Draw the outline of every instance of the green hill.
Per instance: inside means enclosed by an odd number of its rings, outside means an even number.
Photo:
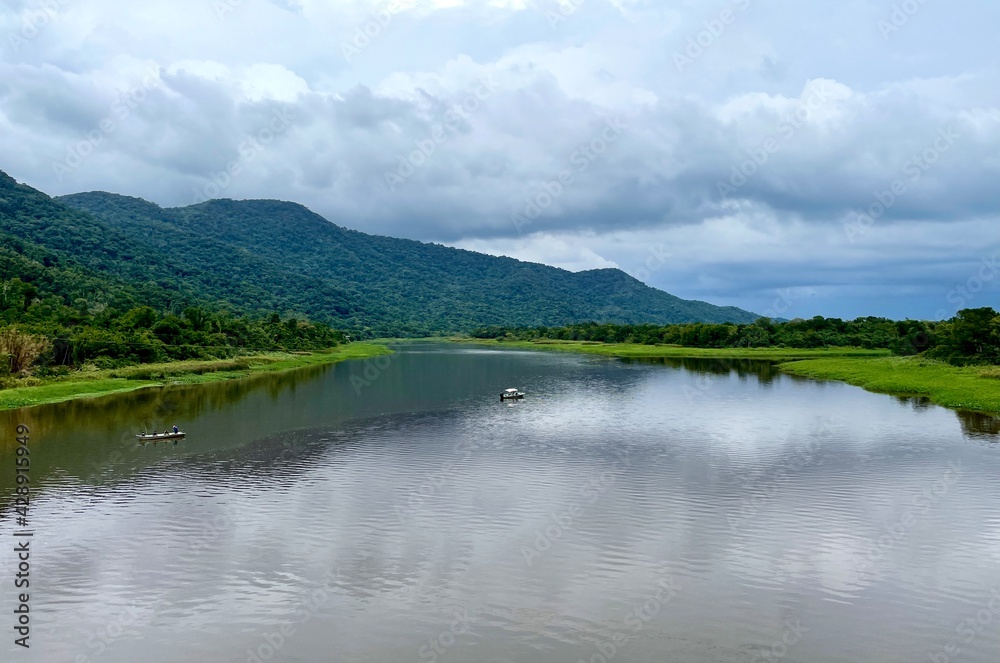
[[[82,193],[53,199],[0,173],[0,278],[19,276],[30,282],[44,281],[46,289],[68,299],[101,297],[174,309],[196,303],[257,313],[278,312],[301,315],[339,327],[379,335],[418,335],[469,330],[486,325],[559,325],[588,320],[629,323],[718,322],[750,322],[758,316],[736,308],[685,300],[647,286],[615,268],[574,273],[548,266],[415,241],[370,235],[339,227],[298,204],[266,200],[215,200],[183,208],[163,208],[141,199],[100,192]]]
[[[126,309],[142,304],[167,309],[176,302],[197,300],[198,296],[175,278],[176,274],[162,257],[145,258],[137,255],[133,240],[90,215],[65,205],[32,188],[19,184],[0,171],[0,281],[17,278],[27,284],[25,308],[36,293],[53,294],[69,305],[77,304],[92,309],[111,305]],[[7,299],[9,287],[2,293]]]

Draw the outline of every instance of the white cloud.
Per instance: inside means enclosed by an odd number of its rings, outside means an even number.
[[[275,112],[288,113],[289,125],[247,160],[220,196],[296,199],[340,224],[368,231],[445,242],[578,269],[614,265],[641,275],[652,248],[666,241],[675,259],[648,274],[648,282],[680,294],[751,306],[768,301],[776,287],[814,288],[832,308],[850,309],[845,293],[865,288],[874,294],[866,311],[898,304],[880,290],[899,273],[920,282],[925,294],[946,288],[980,260],[984,235],[1000,217],[997,189],[1000,110],[989,31],[1000,11],[994,4],[964,0],[947,10],[930,5],[888,41],[876,29],[880,14],[862,2],[820,10],[805,4],[731,3],[735,19],[710,40],[700,33],[728,6],[665,6],[640,0],[587,0],[553,27],[545,16],[557,3],[512,1],[412,0],[374,31],[383,3],[229,1],[223,14],[201,0],[123,5],[105,0],[74,0],[38,24],[37,4],[21,2],[0,17],[0,169],[52,194],[104,188],[170,205],[188,204],[196,190],[240,156],[240,143],[261,131]],[[54,168],[150,70],[158,82],[79,167],[60,177]],[[844,227],[900,180],[905,187],[878,218],[850,241]],[[510,218],[549,191],[565,170],[572,176],[528,227],[518,229]],[[349,63],[339,46],[366,28],[375,34]],[[693,39],[703,41],[703,53],[679,71],[673,57]],[[418,161],[404,182],[390,191],[386,175],[409,161]],[[606,122],[618,118],[626,127],[613,142],[599,142]],[[907,310],[934,308],[908,290]],[[819,27],[838,38],[822,42],[808,37]],[[601,153],[580,160],[592,143]],[[945,150],[941,131],[954,138]]]
[[[581,237],[540,233],[522,238],[511,238],[493,241],[473,239],[458,242],[453,245],[459,248],[494,255],[511,257],[530,262],[540,262],[571,271],[608,268],[620,268],[617,263],[600,255],[593,249],[581,243]],[[583,241],[593,241],[595,237],[589,236]]]
[[[223,63],[212,61],[183,60],[172,63],[167,71],[172,74],[188,73],[214,83],[219,87],[230,92],[236,100],[259,101],[268,99],[295,103],[299,95],[309,93],[309,86],[304,80],[282,65],[267,63],[257,63],[233,69]]]

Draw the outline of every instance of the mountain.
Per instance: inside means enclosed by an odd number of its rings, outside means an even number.
[[[136,255],[132,240],[91,215],[65,205],[30,187],[20,185],[0,170],[0,281],[4,282],[1,304],[7,305],[9,280],[16,278],[27,284],[25,307],[37,293],[55,295],[68,304],[81,304],[90,309],[100,308],[111,304],[123,309],[146,304],[159,308],[170,308],[175,302],[198,300],[197,292],[173,278],[174,272],[161,256],[148,261]]]
[[[295,313],[345,329],[364,329],[378,335],[416,335],[467,330],[484,325],[557,325],[588,320],[631,323],[712,322],[750,322],[758,316],[741,309],[685,300],[649,287],[614,268],[574,273],[548,266],[415,241],[371,235],[337,226],[299,204],[268,200],[214,200],[183,208],[163,208],[142,199],[101,192],[82,193],[53,199],[0,173],[0,279],[27,274],[32,279],[43,279],[65,297],[88,297],[88,288],[95,288],[108,298],[116,297],[175,308],[193,302],[224,302],[241,311]]]
[[[556,268],[420,242],[370,235],[337,226],[298,204],[264,200],[245,201],[215,200],[184,208],[163,209],[142,200],[104,193],[89,193],[63,197],[58,200],[91,213],[124,233],[157,241],[150,248],[168,251],[192,273],[200,269],[212,274],[227,274],[238,282],[252,275],[256,283],[274,284],[267,290],[285,306],[269,304],[267,308],[290,308],[342,327],[370,327],[389,334],[463,330],[486,324],[554,325],[576,320],[616,320],[625,322],[750,321],[758,317],[745,311],[684,300],[649,287],[618,270],[610,269],[573,273]],[[246,307],[259,299],[238,302],[230,291],[225,298]]]

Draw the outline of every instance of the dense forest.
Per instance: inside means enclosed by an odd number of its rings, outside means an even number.
[[[592,341],[614,343],[664,344],[704,348],[774,347],[800,348],[853,347],[872,349],[887,349],[898,355],[918,354],[960,365],[974,363],[1000,364],[1000,315],[991,307],[961,310],[951,320],[936,322],[907,320],[897,321],[874,317],[865,317],[850,321],[819,317],[781,322],[761,318],[750,324],[715,324],[707,323],[660,325],[647,324],[633,325],[587,323],[556,327],[514,327],[488,326],[472,331],[474,338],[508,340],[532,340],[543,339]]]
[[[1000,318],[992,308],[966,309],[946,322],[896,321],[878,318],[772,321],[738,309],[685,300],[648,287],[618,270],[592,270],[575,274],[555,268],[407,240],[373,236],[341,228],[298,205],[276,201],[212,201],[186,208],[164,209],[144,200],[98,192],[53,199],[0,173],[0,375],[62,372],[78,366],[109,367],[174,359],[230,357],[247,351],[313,349],[332,346],[350,337],[415,336],[471,331],[474,337],[528,340],[542,338],[709,347],[886,348],[900,355],[922,354],[956,363],[1000,362]]]
[[[740,309],[681,299],[646,285],[615,268],[574,273],[554,267],[409,240],[370,235],[340,227],[300,205],[274,200],[237,201],[221,199],[181,208],[162,208],[145,200],[101,192],[81,193],[54,199],[0,172],[0,281],[18,277],[72,303],[82,297],[93,303],[131,298],[131,304],[178,312],[190,306],[223,304],[231,310],[265,317],[272,312],[331,325],[359,338],[378,336],[422,336],[467,331],[485,324],[522,325],[567,324],[591,319],[626,323],[749,322],[758,316]]]
[[[121,242],[115,244],[117,256],[100,253],[94,266],[104,272],[134,274],[137,265],[156,269],[158,283],[226,302],[244,311],[279,311],[332,325],[360,338],[374,336],[420,336],[464,332],[483,325],[563,325],[592,319],[625,323],[750,322],[758,316],[741,309],[685,300],[648,286],[617,269],[603,269],[574,273],[548,266],[415,241],[370,235],[340,227],[300,205],[286,202],[215,200],[183,208],[164,209],[144,200],[99,192],[66,196],[53,201],[104,224]]]
[[[254,309],[246,311],[203,293],[195,283],[186,282],[162,254],[141,255],[131,240],[84,213],[56,202],[38,191],[18,185],[0,172],[0,377],[56,374],[83,367],[108,368],[129,364],[182,359],[225,358],[248,352],[266,350],[302,350],[332,347],[345,338],[342,333],[324,324],[310,322],[290,314]]]
[[[253,351],[272,350],[306,350],[328,348],[345,341],[344,335],[328,326],[280,316],[277,312],[262,318],[241,317],[224,310],[212,311],[196,306],[186,308],[178,315],[142,305],[125,310],[101,304],[93,306],[83,297],[68,306],[62,297],[38,289],[36,285],[14,278],[0,283],[0,359],[0,376],[51,375],[90,365],[97,369],[170,360],[227,358]]]

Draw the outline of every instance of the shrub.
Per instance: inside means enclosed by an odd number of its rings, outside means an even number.
[[[51,348],[51,344],[46,339],[21,332],[12,326],[0,332],[0,355],[7,355],[7,371],[11,374],[16,375],[20,374],[27,375],[32,363]]]

